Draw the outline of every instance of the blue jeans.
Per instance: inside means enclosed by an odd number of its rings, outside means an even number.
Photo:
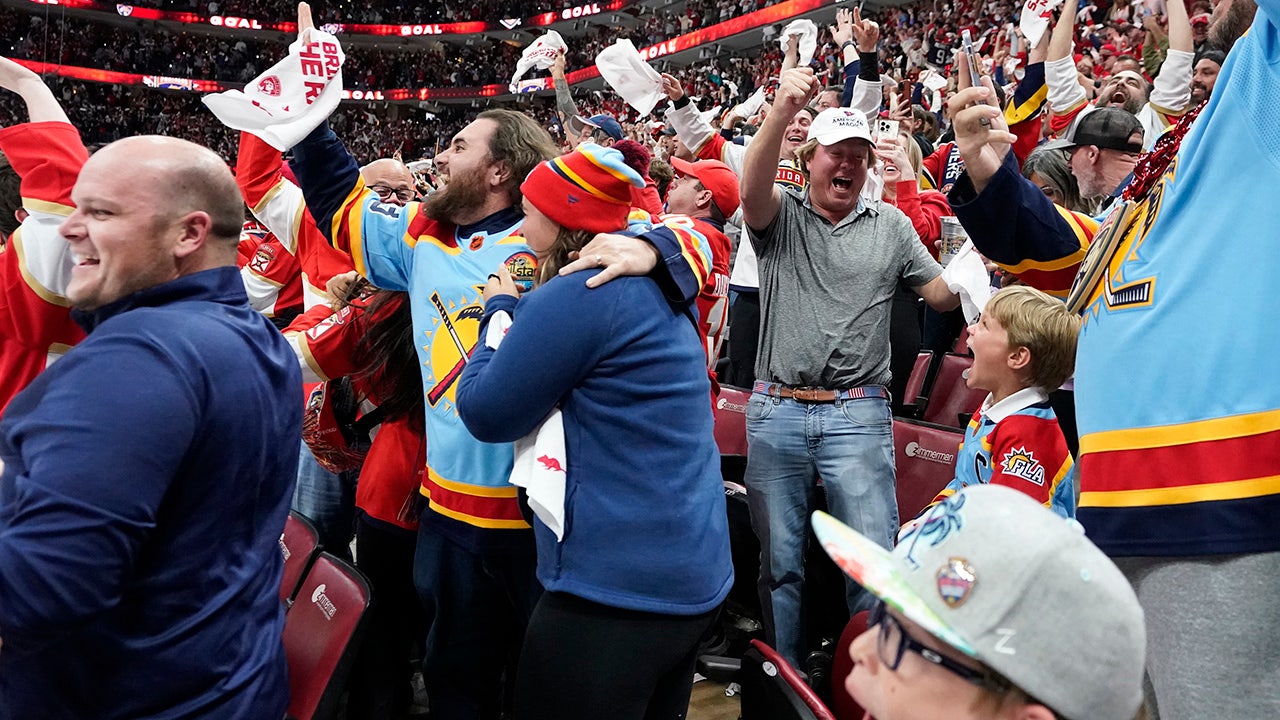
[[[351,559],[350,543],[354,533],[355,507],[355,493],[358,470],[335,474],[320,466],[304,441],[300,450],[297,482],[292,502],[291,509],[310,519],[317,529],[322,547],[326,550],[345,559]]]
[[[800,668],[805,655],[804,612],[801,593],[805,575],[803,560],[810,533],[809,518],[815,506],[818,477],[822,479],[830,514],[888,549],[898,524],[895,489],[892,419],[887,400],[875,397],[813,404],[753,393],[747,405],[748,459],[745,476],[752,525],[761,547],[759,590],[767,639],[793,666]],[[871,598],[846,576],[846,593],[850,613],[870,607]]]

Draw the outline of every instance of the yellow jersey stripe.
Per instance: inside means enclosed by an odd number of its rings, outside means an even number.
[[[1280,430],[1280,409],[1171,425],[1109,431],[1082,436],[1080,444],[1082,454],[1177,446],[1252,436]]]
[[[1185,504],[1199,502],[1231,500],[1280,494],[1280,475],[1220,483],[1188,485],[1168,488],[1081,492],[1080,507],[1109,507],[1113,508],[1140,507]]]

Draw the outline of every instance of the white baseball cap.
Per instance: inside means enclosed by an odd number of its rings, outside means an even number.
[[[890,552],[821,511],[811,521],[820,543],[837,564],[868,591],[937,638],[990,667],[1038,701],[1069,720],[1131,720],[1141,704],[1146,642],[1143,612],[1130,584],[1111,560],[1086,538],[1079,523],[1061,518],[1025,494],[1003,486],[977,485],[965,488],[930,509]]]
[[[809,128],[808,139],[816,139],[821,145],[828,146],[852,138],[862,139],[869,143],[874,144],[866,116],[860,111],[845,107],[835,107],[824,110],[815,117]]]

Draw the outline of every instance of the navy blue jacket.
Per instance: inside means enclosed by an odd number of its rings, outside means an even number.
[[[512,313],[514,321],[497,352],[479,342],[459,381],[458,414],[476,438],[491,442],[512,441],[526,435],[559,404],[563,416],[566,452],[565,532],[562,542],[540,521],[534,523],[538,554],[538,578],[547,590],[572,594],[606,606],[672,615],[696,615],[716,608],[732,585],[726,510],[713,424],[705,354],[693,323],[682,308],[668,301],[652,278],[621,277],[593,290],[584,285],[592,271],[552,279],[519,300],[502,295],[487,302],[479,337],[484,338],[492,315],[500,309]]]
[[[283,612],[278,597],[283,562],[278,544],[293,492],[301,422],[301,379],[296,357],[268,320],[250,308],[236,267],[199,272],[139,292],[76,319],[91,334],[13,400],[0,424],[0,621],[0,718],[49,720],[68,718],[283,718],[289,692],[282,644]]]

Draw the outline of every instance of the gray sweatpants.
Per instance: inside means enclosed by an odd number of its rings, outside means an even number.
[[[1280,718],[1280,552],[1254,554],[1192,557],[1184,558],[1124,557],[1113,559],[1132,584],[1145,613],[1148,641],[1147,669],[1150,682],[1148,702],[1158,710],[1160,720],[1204,720],[1208,718],[1243,720]]]

